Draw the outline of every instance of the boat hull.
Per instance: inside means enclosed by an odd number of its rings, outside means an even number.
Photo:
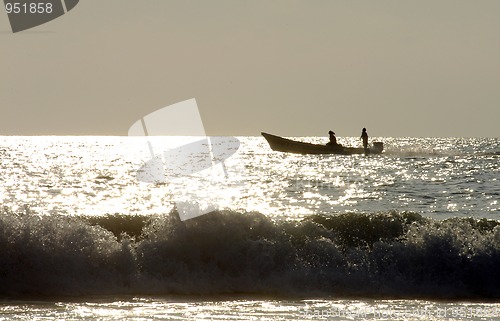
[[[366,154],[381,154],[383,150],[383,143],[379,142],[375,142],[372,147],[365,150],[364,148],[344,147],[315,144],[297,141],[262,132],[262,134],[269,144],[272,150],[276,151],[300,154],[338,154],[343,155]]]

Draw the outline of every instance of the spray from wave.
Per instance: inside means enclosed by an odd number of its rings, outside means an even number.
[[[28,210],[16,213],[4,208],[0,214],[0,297],[79,296],[109,294],[176,294],[199,295],[241,294],[273,296],[320,297],[427,298],[432,299],[500,299],[500,223],[496,221],[458,218],[440,221],[425,218],[418,214],[389,212],[369,214],[313,215],[301,221],[274,220],[258,213],[215,212],[182,223],[175,213],[151,217],[116,215],[97,217],[40,216]]]

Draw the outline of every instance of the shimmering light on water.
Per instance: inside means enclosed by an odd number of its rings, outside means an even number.
[[[500,316],[500,305],[493,303],[445,303],[411,300],[369,300],[365,301],[345,300],[306,300],[298,301],[276,300],[257,300],[241,299],[208,301],[200,300],[191,300],[181,301],[174,299],[148,298],[136,298],[108,299],[104,298],[99,300],[91,299],[87,302],[29,302],[16,306],[10,306],[0,303],[0,319],[17,320],[41,320],[45,319],[86,320],[267,320],[404,320],[472,320],[498,320]]]
[[[147,158],[148,148],[143,141],[132,138],[118,137],[3,137],[2,142],[1,172],[3,179],[1,197],[3,205],[15,209],[28,205],[39,213],[96,214],[121,213],[157,214],[170,211],[181,195],[187,199],[194,196],[199,200],[217,203],[218,207],[242,211],[257,211],[270,215],[295,217],[315,213],[372,212],[392,210],[410,210],[437,217],[460,216],[476,216],[496,218],[500,210],[497,200],[500,196],[499,169],[499,139],[413,138],[373,138],[385,142],[385,154],[372,156],[300,155],[272,152],[262,137],[240,137],[241,146],[238,152],[226,161],[228,180],[210,182],[196,177],[170,181],[164,184],[145,184],[136,180],[136,172]],[[358,138],[341,138],[340,142],[347,146],[360,146]],[[325,138],[299,138],[297,139],[324,144]]]

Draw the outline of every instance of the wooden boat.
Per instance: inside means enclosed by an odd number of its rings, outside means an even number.
[[[315,144],[297,141],[262,132],[262,134],[269,144],[272,150],[283,152],[303,154],[339,154],[343,155],[364,154],[380,154],[383,150],[383,142],[374,142],[372,147],[368,148],[369,149],[350,147],[334,146]]]

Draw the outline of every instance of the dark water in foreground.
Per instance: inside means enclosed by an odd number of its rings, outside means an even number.
[[[438,221],[413,213],[346,214],[334,216],[314,215],[300,221],[283,221],[269,218],[259,213],[242,214],[228,211],[208,214],[182,223],[176,214],[147,217],[112,216],[96,218],[58,216],[42,217],[28,213],[18,214],[3,212],[0,217],[0,295],[6,297],[29,296],[82,296],[120,294],[147,295],[169,294],[200,295],[241,294],[286,297],[331,297],[457,299],[500,299],[500,222],[491,220],[458,218]]]

